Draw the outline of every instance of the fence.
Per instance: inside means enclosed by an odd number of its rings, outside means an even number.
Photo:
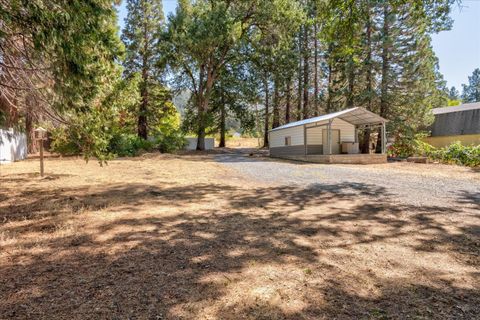
[[[27,136],[23,133],[17,132],[12,129],[7,130],[3,129],[0,129],[0,163],[11,162],[22,160],[27,157]]]

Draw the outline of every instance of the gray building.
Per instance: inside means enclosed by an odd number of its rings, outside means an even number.
[[[457,106],[432,109],[435,119],[431,127],[431,136],[424,139],[426,142],[436,147],[443,147],[455,142],[458,141],[465,145],[480,145],[480,102],[475,103],[470,103]]]

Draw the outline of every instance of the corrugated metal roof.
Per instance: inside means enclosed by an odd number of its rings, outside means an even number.
[[[337,112],[320,116],[289,123],[271,130],[269,131],[274,131],[303,125],[313,123],[321,122],[326,120],[330,120],[335,118],[339,118],[354,125],[371,124],[375,124],[385,122],[387,122],[387,120],[374,113],[367,110],[359,107],[353,108]]]
[[[433,114],[435,115],[447,113],[458,112],[472,110],[480,109],[480,102],[474,102],[476,103],[472,103],[462,104],[458,106],[454,106],[438,108],[432,109]]]

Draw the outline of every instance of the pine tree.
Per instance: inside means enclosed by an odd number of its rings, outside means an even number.
[[[460,98],[460,94],[458,90],[457,90],[455,86],[452,86],[449,91],[449,99],[452,100],[458,100]]]
[[[140,72],[142,80],[140,84],[141,100],[138,112],[138,126],[137,131],[140,138],[147,139],[149,126],[148,115],[152,108],[154,102],[152,100],[152,92],[155,86],[159,86],[162,77],[161,58],[159,54],[159,43],[164,26],[164,18],[162,0],[127,0],[127,6],[128,14],[125,23],[125,27],[122,36],[126,49],[126,58],[124,63],[125,69],[125,75],[128,77]]]
[[[464,103],[480,102],[480,68],[478,68],[473,71],[472,75],[468,77],[468,81],[469,83],[467,85],[463,84],[462,86],[463,88],[462,99]]]

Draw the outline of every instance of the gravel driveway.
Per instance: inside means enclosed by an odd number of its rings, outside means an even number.
[[[347,186],[351,192],[361,193],[376,197],[380,197],[388,201],[417,206],[437,206],[441,207],[462,206],[472,207],[478,209],[480,205],[480,174],[468,169],[455,167],[402,163],[379,165],[329,165],[282,161],[265,157],[257,158],[239,152],[232,154],[221,154],[215,156],[216,161],[226,166],[237,170],[243,175],[252,180],[273,185],[285,185],[325,189],[333,189]],[[454,172],[445,176],[445,170],[460,170],[462,174],[458,175]]]

